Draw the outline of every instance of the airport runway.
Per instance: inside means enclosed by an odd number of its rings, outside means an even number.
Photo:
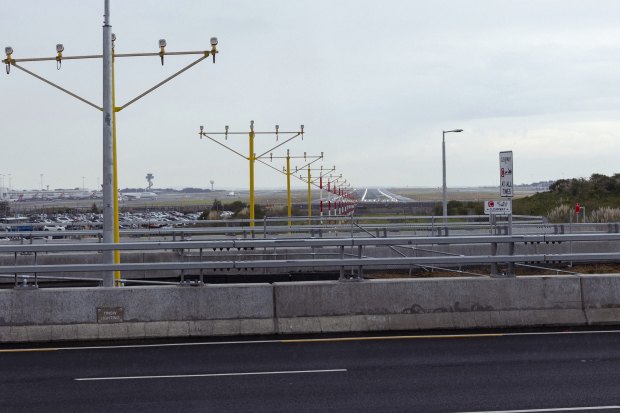
[[[4,345],[0,354],[0,410],[10,412],[191,412],[210,411],[287,412],[291,411],[386,412],[556,412],[582,411],[593,412],[620,412],[620,331],[605,332],[460,335],[345,339],[299,340],[209,343],[182,342],[159,345],[132,345],[117,347],[55,348],[22,350]]]
[[[361,202],[415,202],[412,199],[402,196],[393,193],[385,189],[381,188],[366,188],[359,191],[361,198]]]

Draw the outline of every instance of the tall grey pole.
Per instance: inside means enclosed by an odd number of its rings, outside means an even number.
[[[110,23],[110,7],[109,0],[105,0],[105,6],[103,32],[103,143],[103,243],[114,243],[114,209],[113,205],[114,201],[113,168],[113,122],[112,77],[112,29]],[[114,287],[114,271],[105,271],[103,278],[103,287]],[[114,251],[104,251],[103,257],[105,264],[114,264]]]
[[[443,202],[443,215],[444,223],[447,223],[447,217],[448,213],[447,212],[446,177],[446,162],[445,139],[445,133],[458,133],[463,132],[463,129],[453,129],[455,130],[442,131],[442,160],[443,182],[442,200]]]
[[[445,130],[442,133],[442,166],[443,178],[442,197],[443,213],[444,223],[447,219],[447,199],[446,190],[447,192],[446,185],[446,163],[445,140]]]

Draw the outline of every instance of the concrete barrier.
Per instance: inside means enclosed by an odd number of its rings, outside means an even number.
[[[34,290],[0,290],[0,342],[17,341],[78,340],[95,339],[225,335],[248,334],[267,334],[273,332],[273,288],[267,284],[245,284],[241,285],[212,285],[204,287],[129,287],[117,289],[107,288],[46,289]],[[98,311],[114,309],[118,323],[103,319]]]
[[[279,333],[289,333],[347,331],[444,329],[465,328],[510,327],[549,325],[584,325],[585,319],[582,309],[579,278],[573,277],[523,277],[504,279],[470,278],[441,278],[410,280],[375,280],[358,283],[321,282],[295,283],[275,283],[275,306]]]
[[[588,324],[592,325],[603,324],[618,324],[620,321],[620,277],[617,273],[612,275],[581,276],[582,285],[584,309]]]
[[[16,342],[113,339],[302,333],[475,328],[613,324],[620,324],[620,275],[588,276],[519,277],[502,279],[480,278],[450,278],[379,280],[355,282],[308,282],[260,284],[214,285],[199,287],[146,287],[0,290],[0,342]]]

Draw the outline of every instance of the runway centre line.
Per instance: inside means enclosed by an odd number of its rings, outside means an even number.
[[[348,372],[348,369],[325,369],[323,370],[304,370],[282,371],[260,372],[223,373],[192,374],[182,375],[163,375],[141,376],[126,376],[106,377],[84,378],[75,378],[74,381],[93,381],[116,380],[126,380],[149,379],[176,378],[188,378],[211,377],[242,376],[271,375],[296,374],[330,373]]]

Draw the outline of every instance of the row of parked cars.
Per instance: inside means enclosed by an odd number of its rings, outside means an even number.
[[[9,232],[16,231],[24,232],[35,231],[59,231],[85,229],[100,229],[103,225],[103,216],[99,213],[84,213],[82,214],[36,214],[27,216],[7,217],[0,217],[0,239],[8,239]],[[119,215],[119,228],[124,229],[135,229],[173,227],[186,226],[197,220],[201,214],[197,212],[185,214],[177,211],[167,212],[126,212]]]

